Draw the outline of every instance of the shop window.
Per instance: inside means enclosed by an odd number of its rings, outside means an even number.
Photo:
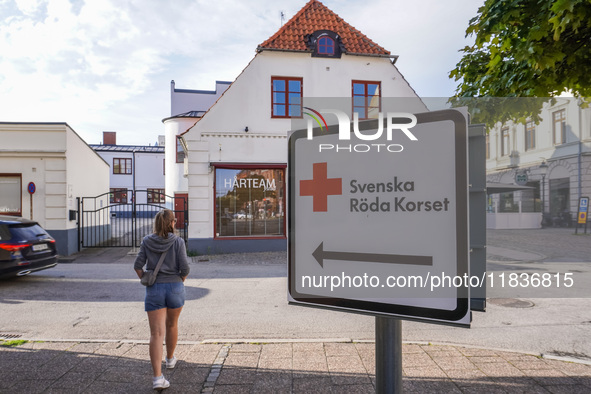
[[[216,237],[285,237],[285,209],[284,190],[285,168],[266,168],[262,166],[255,168],[227,168],[217,167],[215,171],[215,222],[214,226]]]
[[[535,123],[532,121],[527,121],[525,127],[525,151],[529,150],[534,149],[536,145],[535,138]]]
[[[507,193],[500,193],[499,200],[499,207],[498,212],[506,213],[509,212],[519,212],[519,207],[518,203],[514,199],[514,194],[512,191]]]
[[[176,142],[176,163],[182,163],[184,162],[185,154],[183,147],[181,143],[180,138],[177,137]]]
[[[0,174],[0,214],[7,215],[22,216],[22,174]]]
[[[508,156],[510,151],[509,148],[509,129],[508,127],[504,127],[501,131],[501,156]]]
[[[531,187],[531,189],[523,190],[521,193],[521,212],[541,212],[541,206],[540,181],[530,181],[532,182],[527,182],[525,186]]]
[[[377,119],[381,108],[381,82],[371,81],[352,81],[352,88],[353,113],[358,113],[359,119]]]
[[[566,143],[566,113],[565,109],[553,112],[552,116],[553,122],[553,141],[554,145],[558,145]]]
[[[272,118],[296,118],[302,116],[302,105],[303,83],[303,79],[295,77],[272,77],[271,81],[272,87]]]
[[[550,212],[553,218],[565,216],[569,213],[570,209],[570,178],[560,178],[556,179],[549,179]]]
[[[165,191],[164,189],[160,189],[148,188],[147,191],[147,202],[150,203],[165,203]]]
[[[127,204],[128,200],[128,190],[124,188],[111,188],[110,191],[110,203],[113,204]]]
[[[132,174],[132,159],[130,158],[114,158],[113,161],[113,174]]]

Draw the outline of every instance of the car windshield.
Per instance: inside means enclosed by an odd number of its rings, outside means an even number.
[[[31,223],[33,224],[23,224],[11,225],[9,228],[13,238],[21,240],[27,240],[36,239],[37,237],[47,235],[46,231],[42,227],[37,224]]]

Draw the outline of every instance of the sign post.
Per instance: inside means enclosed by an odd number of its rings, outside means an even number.
[[[468,221],[468,136],[467,113],[462,110],[445,110],[416,114],[380,114],[380,120],[346,123],[331,127],[294,131],[289,139],[288,272],[288,296],[290,304],[376,315],[376,392],[400,392],[402,385],[402,360],[401,319],[466,327],[470,327],[470,287],[486,286],[486,277],[470,277]],[[316,114],[336,112],[319,109]]]
[[[577,221],[575,229],[575,234],[579,233],[578,232],[579,224],[584,224],[584,232],[586,235],[587,231],[588,212],[589,202],[589,197],[580,197],[579,202],[577,216]]]
[[[376,370],[376,394],[397,393],[402,393],[402,333],[401,320],[399,319],[375,316],[375,348]]]
[[[30,196],[30,219],[33,220],[33,194],[35,193],[36,189],[35,183],[33,182],[29,182],[27,189]]]

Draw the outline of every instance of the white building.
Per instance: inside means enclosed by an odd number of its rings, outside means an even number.
[[[189,249],[204,253],[268,250],[286,250],[285,189],[287,154],[287,134],[292,128],[292,121],[303,117],[303,101],[309,98],[339,97],[346,101],[349,115],[354,111],[360,113],[360,119],[372,118],[377,112],[389,110],[384,97],[418,97],[394,65],[396,57],[348,24],[318,1],[311,0],[275,34],[260,45],[254,58],[217,101],[196,123],[194,118],[171,132],[177,132],[194,123],[182,136],[188,155],[186,170],[189,204]]]
[[[167,194],[175,197],[175,201],[183,197],[188,202],[188,183],[185,173],[185,151],[182,145],[182,141],[179,136],[193,126],[218,99],[229,86],[232,82],[220,81],[216,81],[216,89],[212,91],[200,90],[176,89],[174,79],[171,83],[171,116],[163,120],[165,127],[165,144],[168,148],[166,151],[166,180],[165,189]]]
[[[577,99],[559,97],[554,104],[545,103],[541,112],[541,123],[535,124],[532,120],[522,124],[508,123],[494,127],[487,136],[487,181],[507,185],[522,185],[529,189],[489,195],[487,222],[488,228],[540,228],[542,224],[542,210],[544,214],[544,226],[564,226],[573,225],[577,212],[579,196],[591,197],[591,108],[580,108]]]
[[[65,123],[17,123],[1,122],[0,127],[0,214],[16,215],[35,220],[55,238],[58,251],[60,255],[69,255],[79,250],[79,236],[77,222],[78,198],[89,195],[99,195],[109,188],[109,165],[98,155]],[[29,194],[29,183],[35,184],[35,194]]]
[[[136,203],[156,203],[165,202],[165,146],[157,143],[153,146],[133,145],[116,145],[116,132],[103,132],[103,145],[89,145],[97,153],[111,166],[109,188],[101,192],[110,191],[110,203],[131,202],[132,191],[138,191],[136,198]],[[165,142],[162,137],[160,143]]]

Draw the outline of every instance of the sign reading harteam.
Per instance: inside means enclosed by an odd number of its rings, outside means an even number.
[[[268,190],[272,191],[276,190],[276,186],[275,179],[253,178],[240,178],[234,177],[234,179],[224,179],[224,187],[229,189],[252,188],[260,188],[264,190]]]
[[[339,118],[339,128],[298,130],[291,135],[289,143],[289,298],[292,303],[464,326],[470,325],[469,304],[469,275],[468,240],[467,117],[465,111],[445,110],[419,114],[394,113],[373,121],[353,121],[352,126]],[[372,140],[372,152],[359,151],[357,142]],[[404,143],[394,156],[387,146],[400,142]],[[351,149],[343,149],[343,141],[351,141]]]

